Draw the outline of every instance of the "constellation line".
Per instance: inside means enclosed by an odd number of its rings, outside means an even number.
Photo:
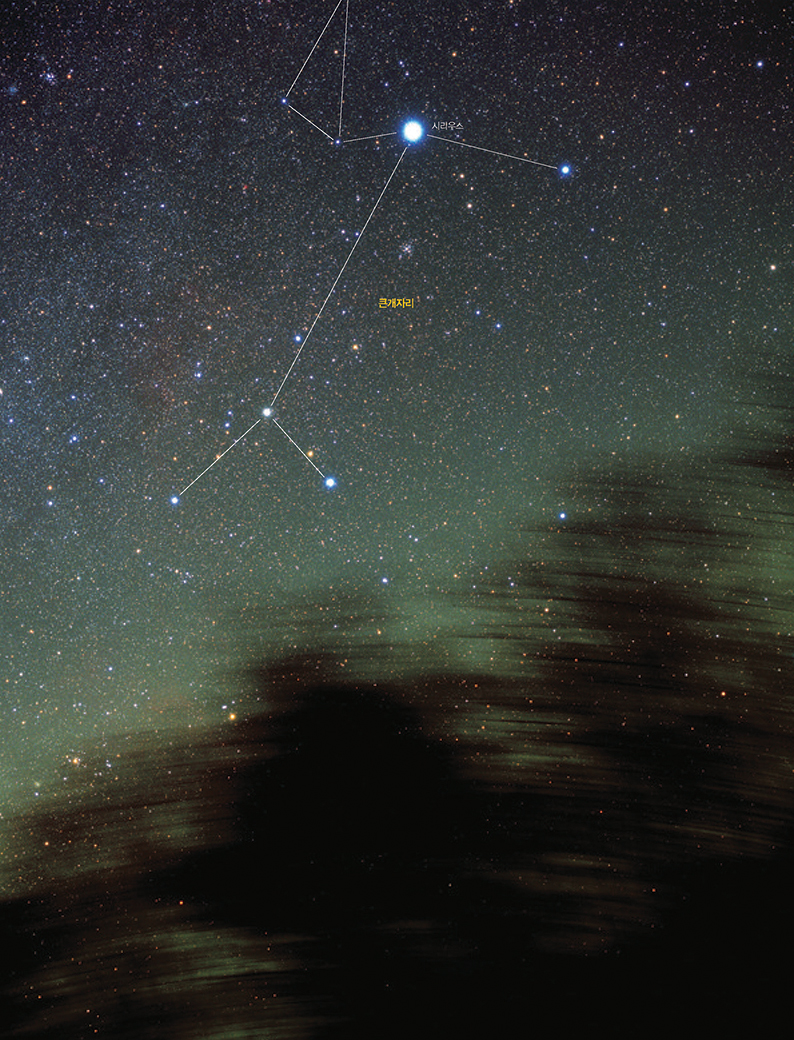
[[[271,420],[279,430],[321,477],[329,488],[335,485],[335,478],[325,476],[319,467],[272,415],[272,409],[291,375],[315,327],[336,289],[356,249],[383,199],[392,180],[408,148],[407,144],[399,156],[379,195],[354,241],[326,296],[322,302],[274,395],[270,407],[264,410],[263,417]],[[346,57],[349,28],[349,12],[350,0],[346,0],[338,111],[338,133],[336,139],[291,104],[289,99],[292,92],[341,6],[343,0],[337,0],[334,8],[282,100],[283,104],[331,142],[337,144],[361,142],[393,136],[398,136],[398,132],[388,132],[342,140],[342,132],[346,82]],[[427,133],[427,137],[439,141],[557,171],[558,167],[532,159]],[[243,434],[237,438],[192,480],[179,494],[183,495],[236,445],[242,440],[263,420],[259,417]],[[551,406],[563,421],[570,424],[563,412],[557,407]],[[421,126],[418,135],[406,136],[410,144],[422,137]],[[561,175],[568,174],[570,166],[559,167]],[[170,501],[176,505],[180,499],[174,495]]]
[[[271,419],[271,420],[285,436],[297,449],[313,467],[324,480],[325,476],[312,460],[291,437],[275,419]]]
[[[352,143],[360,141],[377,139],[388,136],[396,136],[398,132],[388,132],[386,133],[351,139],[347,139],[341,143]]]
[[[521,157],[514,155],[472,145],[457,141],[436,136],[428,133],[428,137],[448,143],[452,143],[460,146],[493,154],[540,166],[542,167],[557,170],[556,166]]]
[[[311,57],[334,16],[342,1],[343,0],[338,0],[337,4],[311,50],[285,96],[288,97]]]
[[[181,496],[183,494],[192,486],[228,452],[252,430],[262,419],[257,419],[248,430],[238,438],[226,449],[189,484],[180,493]]]
[[[328,140],[333,141],[333,138],[308,118],[290,104],[288,106],[289,109],[297,114],[311,125],[320,131]]]
[[[353,245],[336,278],[312,323],[301,345],[274,396],[269,407],[273,407],[302,352],[313,330],[355,250],[362,238],[366,229],[383,197],[407,149],[406,145],[369,215]]]

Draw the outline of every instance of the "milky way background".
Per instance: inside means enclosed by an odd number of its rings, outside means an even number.
[[[39,798],[88,747],[113,752],[118,733],[217,723],[247,707],[227,677],[257,652],[299,646],[301,618],[312,619],[313,635],[352,654],[359,644],[394,676],[435,658],[478,662],[490,651],[456,595],[479,585],[511,550],[520,527],[598,519],[601,498],[581,491],[587,473],[611,474],[651,457],[658,468],[682,466],[753,424],[745,383],[757,357],[777,358],[782,372],[791,341],[791,20],[773,5],[628,5],[351,3],[342,138],[394,133],[408,117],[463,125],[438,135],[572,170],[569,174],[427,139],[408,150],[278,401],[278,418],[292,437],[338,485],[332,491],[272,424],[261,423],[172,505],[170,500],[250,426],[270,402],[404,147],[396,136],[337,146],[280,103],[334,7],[328,3],[12,5],[4,14],[0,92],[2,205],[0,307],[2,797]],[[289,98],[296,107],[336,137],[344,4]],[[367,615],[345,628],[347,601],[367,603]],[[381,309],[380,297],[413,297],[414,309]],[[698,505],[707,509],[712,491],[701,483]]]

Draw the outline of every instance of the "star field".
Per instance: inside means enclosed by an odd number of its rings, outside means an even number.
[[[464,575],[494,568],[524,522],[572,523],[582,474],[620,469],[647,456],[676,465],[749,422],[754,408],[742,393],[745,371],[761,354],[784,359],[791,345],[790,17],[707,4],[610,11],[512,3],[350,6],[341,145],[337,133],[341,29],[329,28],[288,101],[328,134],[280,104],[332,8],[281,3],[232,5],[66,5],[47,18],[15,8],[3,33],[0,99],[3,220],[0,303],[3,568],[0,597],[5,794],[30,798],[86,745],[112,745],[114,733],[219,722],[232,695],[218,688],[254,647],[242,618],[274,616],[284,602],[311,603],[353,593],[416,619],[413,636],[460,620],[443,602]],[[409,118],[426,131],[408,149],[283,389],[273,412],[298,451],[264,415],[404,148]],[[281,646],[284,632],[265,621],[264,641]],[[383,299],[410,299],[413,306],[383,308]]]

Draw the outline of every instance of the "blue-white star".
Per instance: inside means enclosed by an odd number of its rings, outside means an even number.
[[[403,125],[402,132],[403,136],[406,141],[410,143],[415,143],[419,141],[424,134],[424,130],[421,124],[417,120],[412,120]]]

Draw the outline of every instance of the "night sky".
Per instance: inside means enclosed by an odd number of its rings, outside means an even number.
[[[2,5],[0,43],[0,1019],[8,1036],[225,1039],[265,1035],[340,1040],[433,1036],[581,1036],[600,1022],[614,1035],[773,1035],[790,989],[794,854],[794,499],[792,10],[773,3],[397,2],[32,2]]]
[[[285,652],[313,638],[355,658],[357,647],[393,677],[431,660],[482,662],[489,653],[461,597],[510,555],[520,527],[596,521],[604,498],[583,489],[588,473],[605,480],[633,465],[685,467],[754,421],[743,386],[757,357],[786,358],[791,346],[791,15],[770,4],[356,3],[342,5],[283,103],[334,8],[331,3],[76,3],[10,5],[2,16],[0,321],[2,797],[41,798],[89,748],[113,753],[121,733],[218,723],[248,708],[228,677],[260,651]],[[347,265],[275,403],[275,416],[300,450],[263,417],[348,256]],[[412,117],[426,134],[407,148],[399,132]],[[184,489],[260,417],[262,421],[191,486]],[[350,251],[396,165],[396,170],[352,256]],[[337,138],[343,50],[345,65],[341,144]],[[383,298],[411,298],[413,308],[381,308]],[[369,612],[350,621],[344,604],[364,602]]]

